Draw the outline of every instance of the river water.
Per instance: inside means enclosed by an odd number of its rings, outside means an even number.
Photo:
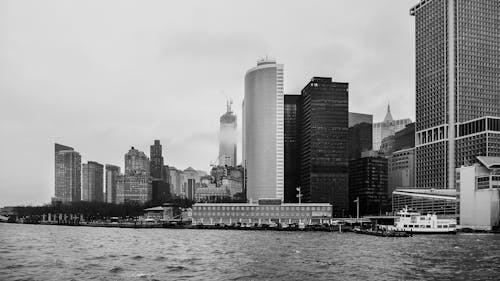
[[[0,280],[500,280],[500,235],[438,235],[416,236],[409,238],[391,238],[368,236],[351,233],[247,231],[229,230],[136,229],[127,229],[10,224],[0,224]]]

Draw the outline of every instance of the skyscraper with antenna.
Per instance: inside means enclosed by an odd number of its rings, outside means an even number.
[[[236,167],[237,159],[236,157],[237,153],[237,119],[231,107],[233,102],[232,99],[228,99],[226,106],[226,111],[220,118],[220,133],[219,150],[219,154],[218,161],[220,165],[225,166],[229,166]]]

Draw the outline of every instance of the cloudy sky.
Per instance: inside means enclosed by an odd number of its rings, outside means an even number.
[[[259,58],[268,55],[285,65],[285,94],[297,94],[312,76],[331,76],[336,81],[350,83],[349,111],[373,114],[375,122],[383,119],[388,101],[395,118],[414,118],[414,22],[408,11],[418,0],[245,1],[32,1],[2,0],[0,7],[0,205],[48,203],[54,192],[54,142],[72,146],[82,154],[82,162],[90,160],[124,166],[123,156],[132,145],[149,154],[149,146],[155,138],[162,141],[166,164],[183,169],[189,166],[208,171],[210,162],[218,158],[218,118],[225,110],[226,100],[232,97],[241,132],[241,110],[245,71],[254,66]]]

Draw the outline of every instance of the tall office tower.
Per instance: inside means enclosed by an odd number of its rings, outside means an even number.
[[[379,150],[383,139],[389,136],[393,136],[397,132],[403,129],[412,122],[410,119],[404,119],[394,120],[390,111],[390,107],[388,104],[386,116],[382,122],[378,122],[373,124],[373,150]]]
[[[373,115],[349,112],[349,159],[356,159],[361,157],[361,153],[363,152],[372,150],[373,140]]]
[[[237,167],[237,157],[236,159],[237,152],[237,120],[236,116],[231,109],[232,101],[228,101],[227,106],[227,112],[220,117],[220,132],[219,155],[219,164],[223,166],[228,165],[226,166]]]
[[[415,152],[415,148],[406,148],[408,149],[403,149],[393,152],[391,156],[388,159],[388,187],[387,194],[389,201],[392,197],[392,192],[397,188],[407,188],[405,189],[415,188],[415,161],[414,156]]]
[[[132,146],[128,153],[125,154],[125,175],[141,174],[145,174],[150,175],[150,165],[149,160],[145,153],[138,150],[133,147]]]
[[[82,164],[82,201],[90,201],[103,202],[104,198],[103,181],[104,181],[103,174],[103,170],[104,166],[102,164],[89,160],[87,164]]]
[[[120,167],[113,165],[106,164],[105,166],[106,172],[106,202],[116,204],[117,202],[117,186],[118,178],[120,175]]]
[[[52,201],[65,203],[79,201],[81,200],[81,155],[71,147],[62,145],[55,143],[55,195]]]
[[[476,156],[500,156],[500,23],[498,19],[500,14],[500,2],[496,0],[478,0],[474,1],[456,0],[422,0],[410,10],[410,14],[415,17],[416,40],[416,186],[423,188],[455,188],[455,167],[477,162]]]
[[[284,108],[283,65],[271,60],[265,59],[257,62],[257,66],[247,71],[245,77],[245,94],[243,104],[243,164],[245,170],[247,198],[256,202],[259,198],[277,198],[283,200],[284,178],[284,149],[283,145],[284,131],[284,122],[283,118]]]
[[[163,179],[163,165],[162,146],[159,140],[154,140],[154,145],[150,145],[150,176],[156,179]]]
[[[298,194],[297,188],[299,187],[300,183],[299,156],[299,129],[297,117],[297,109],[300,99],[300,95],[285,95],[284,98],[284,203],[291,203],[298,202],[297,194]]]
[[[305,202],[325,202],[332,203],[335,215],[343,215],[348,209],[349,204],[348,199],[348,83],[332,82],[332,78],[313,77],[311,81],[303,88],[300,104],[298,108],[298,114],[300,121],[300,184]]]
[[[384,157],[372,155],[352,160],[349,161],[349,200],[352,202],[358,198],[359,199],[360,215],[369,215],[367,214],[377,215],[382,214],[391,209],[388,203],[387,193],[388,181],[388,160]],[[351,204],[350,213],[352,216],[356,216],[356,204]]]

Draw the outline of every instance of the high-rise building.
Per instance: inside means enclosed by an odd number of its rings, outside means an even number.
[[[284,149],[283,145],[284,131],[284,120],[283,116],[284,110],[283,65],[271,60],[266,59],[258,62],[257,66],[247,71],[245,77],[245,94],[243,104],[243,159],[242,163],[245,168],[247,198],[256,202],[260,198],[277,198],[283,200],[284,190]]]
[[[145,153],[136,149],[132,147],[125,155],[125,175],[141,174],[145,174],[150,175],[150,165],[149,160]]]
[[[388,180],[388,161],[386,158],[378,156],[369,156],[349,161],[349,198],[351,202],[359,198],[360,215],[366,215],[370,214],[375,215],[382,214],[390,210],[387,194]],[[351,204],[350,212],[354,217],[356,214],[356,204]]]
[[[390,111],[390,107],[388,104],[386,115],[382,122],[378,122],[373,124],[373,150],[379,150],[383,139],[389,136],[393,136],[397,132],[403,129],[412,122],[410,119],[404,119],[394,120]]]
[[[52,201],[65,203],[79,201],[81,200],[81,155],[71,147],[62,145],[55,143],[55,195]]]
[[[361,157],[361,152],[372,150],[373,140],[373,116],[368,114],[355,113],[349,112],[349,159],[356,159]]]
[[[299,127],[300,123],[297,122],[297,109],[300,99],[300,95],[285,95],[284,98],[284,203],[291,203],[298,202],[297,194],[298,194],[297,188],[299,187],[300,183],[299,154]]]
[[[388,198],[391,199],[392,197],[392,192],[398,188],[402,188],[407,189],[415,188],[415,161],[414,157],[415,149],[413,148],[409,148],[407,149],[399,150],[392,153],[392,154],[388,159]]]
[[[163,179],[163,162],[162,149],[162,145],[160,144],[160,140],[154,140],[154,144],[150,146],[150,175],[155,179],[160,180],[158,179]]]
[[[397,132],[396,132],[395,136],[394,145],[394,151],[396,151],[404,149],[414,148],[415,146],[415,122],[408,124],[405,128]]]
[[[133,147],[125,155],[125,174],[118,177],[117,192],[117,203],[122,203],[132,201],[138,201],[136,202],[144,203],[152,200],[152,183],[150,175],[150,163],[148,158],[145,153],[138,150]]]
[[[102,164],[89,160],[87,164],[82,164],[82,201],[87,201],[104,202],[104,195],[103,184],[104,180],[103,175],[103,170],[104,166]]]
[[[500,14],[500,5],[498,0],[459,1],[455,0],[422,0],[410,10],[410,14],[415,17],[416,40],[416,186],[423,188],[455,188],[455,167],[478,162],[476,156],[482,155],[491,156],[500,156],[500,59],[500,23],[498,19]]]
[[[182,171],[179,170],[174,167],[169,167],[170,179],[170,193],[177,196],[181,196],[182,192]]]
[[[304,202],[325,203],[332,203],[335,215],[341,215],[348,210],[348,87],[348,83],[332,82],[332,78],[313,77],[301,92],[301,101],[298,108],[298,118],[300,122],[300,184]]]
[[[220,129],[219,152],[219,164],[225,166],[237,167],[237,128],[237,119],[231,108],[232,101],[228,101],[227,106],[227,112],[220,117]]]
[[[106,172],[106,202],[116,204],[117,202],[117,188],[118,178],[120,175],[120,167],[113,165],[106,164],[105,166]]]

